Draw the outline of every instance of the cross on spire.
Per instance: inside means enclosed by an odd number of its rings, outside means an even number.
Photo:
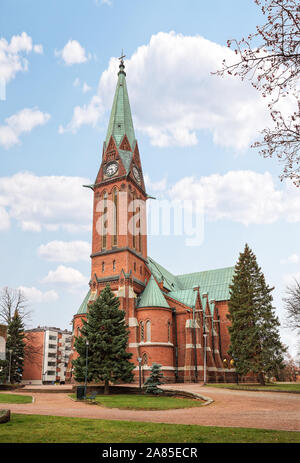
[[[118,59],[120,60],[120,64],[123,64],[123,58],[127,57],[126,56],[123,51],[123,48],[121,54],[121,55]]]

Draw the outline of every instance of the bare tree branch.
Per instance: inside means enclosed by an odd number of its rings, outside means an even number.
[[[294,281],[294,285],[286,287],[286,291],[287,297],[282,300],[285,302],[285,308],[287,312],[287,326],[294,330],[300,330],[300,282],[295,279]]]
[[[29,321],[32,311],[27,309],[28,302],[25,296],[21,290],[11,289],[13,288],[4,287],[0,293],[0,322],[3,322],[8,325],[11,321],[13,317],[16,310],[17,310],[23,322]]]
[[[261,133],[264,138],[255,142],[251,147],[260,148],[260,153],[265,157],[271,157],[276,156],[283,164],[283,169],[280,179],[291,179],[296,186],[300,186],[300,111],[299,96],[300,86],[299,82],[300,68],[300,5],[299,0],[254,0],[256,4],[260,6],[263,14],[267,19],[265,24],[256,28],[257,32],[239,40],[231,39],[227,41],[228,47],[234,47],[235,54],[239,57],[238,62],[228,65],[224,59],[221,69],[214,74],[221,76],[227,74],[250,80],[253,87],[260,91],[263,97],[271,97],[269,108],[274,125],[270,128],[265,128]],[[286,95],[296,102],[294,112],[285,116],[276,106]]]

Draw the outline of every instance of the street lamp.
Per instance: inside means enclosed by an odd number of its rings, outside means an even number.
[[[8,382],[9,384],[11,381],[11,362],[12,354],[13,350],[11,349],[9,349],[10,356],[9,367]]]
[[[88,350],[89,342],[87,338],[86,340],[86,364],[85,379],[84,394],[84,398],[86,398],[87,386],[87,380],[88,364]]]
[[[142,358],[140,357],[137,358],[139,365],[139,388],[141,392],[141,366]]]
[[[205,333],[203,333],[204,343],[204,386],[206,383],[206,346],[207,334]]]

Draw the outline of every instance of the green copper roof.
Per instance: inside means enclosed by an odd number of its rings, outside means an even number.
[[[183,287],[188,288],[195,286],[200,286],[200,294],[208,293],[209,301],[213,299],[217,301],[229,299],[229,285],[231,284],[234,272],[234,267],[228,267],[224,268],[211,270],[176,276],[176,278]]]
[[[118,146],[119,146],[125,134],[126,134],[132,149],[135,140],[135,136],[131,112],[129,100],[126,83],[126,75],[124,71],[124,65],[121,60],[120,69],[118,76],[118,80],[117,84],[112,108],[110,118],[108,129],[106,137],[106,145],[108,144],[111,136],[113,136]]]
[[[169,308],[169,306],[167,302],[153,276],[152,274],[151,276],[148,283],[139,300],[138,299],[137,307],[164,307]]]
[[[132,158],[133,155],[132,152],[119,149],[118,151],[127,174],[129,174],[128,173],[130,169]]]
[[[173,290],[184,289],[182,285],[177,281],[176,277],[163,267],[155,261],[152,258],[148,257],[148,266],[151,272],[155,277],[157,281],[161,281],[163,279],[165,288],[171,291]]]
[[[92,293],[91,294],[91,290],[89,290],[78,310],[77,314],[86,314],[87,312],[87,307],[89,302],[95,300],[96,296],[96,292]]]
[[[188,306],[190,306],[193,301],[192,293],[184,293],[183,290],[191,290],[195,286],[200,286],[200,294],[207,293],[209,300],[215,299],[216,301],[229,300],[229,285],[231,284],[234,271],[234,267],[230,267],[187,274],[175,276],[151,258],[148,256],[148,267],[151,272],[158,281],[164,280],[164,287],[174,294],[174,299],[176,295],[179,301],[183,303],[183,299],[189,302]]]
[[[170,291],[168,294],[170,297],[180,302],[181,302],[189,307],[193,308],[195,305],[197,296],[197,292],[192,289],[188,289],[186,290]]]

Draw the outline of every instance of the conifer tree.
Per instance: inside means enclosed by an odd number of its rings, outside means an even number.
[[[240,253],[239,259],[235,267],[235,271],[230,291],[229,312],[228,317],[231,322],[229,329],[230,337],[230,343],[229,353],[233,358],[237,374],[245,375],[250,372],[256,374],[260,383],[265,384],[265,375],[276,374],[283,366],[283,354],[285,350],[281,342],[278,328],[280,324],[278,319],[275,314],[275,310],[272,304],[273,299],[271,293],[274,288],[270,288],[265,282],[265,278],[260,268],[257,263],[256,257],[246,243],[244,253]]]
[[[24,339],[25,335],[24,330],[24,325],[21,317],[19,314],[18,310],[15,310],[14,315],[8,325],[6,348],[6,377],[9,378],[11,383],[20,383],[22,379],[24,359],[24,354],[25,344]]]
[[[81,336],[75,338],[75,348],[79,355],[77,359],[73,360],[74,372],[76,381],[82,382],[85,380],[86,368],[86,341],[88,340],[88,357],[87,382],[104,382],[104,393],[109,395],[109,382],[115,383],[119,381],[131,382],[133,378],[132,370],[134,369],[134,365],[129,360],[133,354],[127,352],[129,331],[125,322],[125,312],[119,309],[119,300],[114,295],[109,286],[107,285],[96,300],[88,306],[87,321],[83,320],[83,325],[81,329]]]
[[[143,387],[145,388],[146,393],[153,394],[158,394],[163,391],[157,386],[163,384],[161,380],[163,378],[163,374],[161,371],[161,365],[159,364],[153,363],[152,367],[151,368],[151,372],[149,377],[145,382]]]

